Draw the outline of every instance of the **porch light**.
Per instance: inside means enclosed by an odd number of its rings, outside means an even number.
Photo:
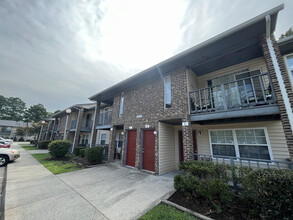
[[[69,114],[71,113],[71,109],[67,108],[69,109],[66,109],[66,113]]]
[[[154,134],[155,135],[159,134],[158,133],[155,129]]]
[[[121,135],[124,135],[124,132],[121,132]]]

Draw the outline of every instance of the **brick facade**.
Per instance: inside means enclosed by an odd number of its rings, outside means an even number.
[[[279,106],[281,119],[289,151],[292,162],[293,160],[293,138],[292,129],[290,125],[283,98],[281,92],[279,84],[273,64],[265,37],[265,35],[261,36],[261,41],[263,53],[268,70],[270,74],[274,89],[278,103]],[[283,58],[279,50],[279,48],[275,39],[273,35],[271,35],[271,39],[273,44],[273,46],[278,62],[279,67],[281,71],[282,77],[285,85],[286,91],[289,97],[291,108],[293,108],[293,98],[292,87],[290,81]]]
[[[124,144],[122,148],[122,152],[121,165],[124,165],[125,157],[125,142],[128,130],[132,129],[137,131],[136,144],[136,156],[135,167],[140,170],[141,146],[141,133],[147,124],[150,129],[158,130],[158,122],[164,120],[179,119],[179,122],[189,120],[187,80],[186,71],[186,67],[179,70],[170,74],[171,78],[171,93],[172,101],[171,108],[167,109],[164,108],[164,79],[159,77],[153,81],[131,90],[124,92],[124,99],[123,114],[120,118],[119,115],[121,94],[117,94],[114,99],[113,105],[112,124],[113,130],[111,131],[109,157],[109,161],[113,161],[114,156],[115,144],[116,125],[124,125]],[[190,146],[192,146],[192,131],[190,136],[188,131],[186,131],[183,138],[186,140],[184,143],[186,150],[186,158],[191,159],[190,154]],[[158,173],[158,169],[159,163],[158,159],[159,155],[158,144],[159,134],[157,134],[155,140],[155,173]],[[136,116],[141,115],[141,118]]]

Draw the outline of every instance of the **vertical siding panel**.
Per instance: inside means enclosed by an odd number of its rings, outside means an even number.
[[[174,126],[159,122],[159,173],[160,175],[168,172],[171,171],[175,170],[175,159],[174,161],[175,155],[175,141],[174,130]]]

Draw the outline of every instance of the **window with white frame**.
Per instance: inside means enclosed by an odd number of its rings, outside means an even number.
[[[164,107],[165,109],[170,108],[171,108],[171,76],[169,75],[164,77]]]
[[[268,160],[272,160],[272,156],[270,151],[270,147],[268,142],[268,138],[266,132],[264,128],[256,128],[254,129],[242,129],[220,130],[211,130],[210,132],[211,150],[213,155],[220,156],[227,156],[256,159]]]
[[[105,145],[106,143],[106,134],[101,134],[101,138],[100,143],[101,145]]]
[[[124,93],[121,93],[120,103],[119,116],[120,118],[123,114],[123,110],[124,100]]]
[[[286,56],[285,55],[285,60],[288,71],[289,77],[291,81],[292,86],[293,88],[293,54],[291,54]]]

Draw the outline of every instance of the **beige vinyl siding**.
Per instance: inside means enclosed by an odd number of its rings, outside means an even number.
[[[97,132],[95,144],[98,145],[100,145],[101,137],[102,134],[106,134],[106,140],[105,144],[109,144],[110,136],[110,131],[106,130],[98,130]]]
[[[166,123],[159,122],[159,175],[175,170],[175,159],[174,161],[175,155],[175,143],[174,130],[174,126],[166,124]]]
[[[278,120],[274,121],[259,122],[241,123],[230,124],[212,125],[192,125],[193,129],[197,131],[197,145],[199,154],[211,154],[210,149],[209,133],[208,131],[212,129],[227,129],[248,128],[246,129],[255,128],[266,128],[268,132],[268,138],[270,142],[271,147],[274,160],[286,160],[289,156],[288,148],[287,146],[285,137],[282,126],[281,121]],[[201,131],[202,135],[198,135],[198,131]]]
[[[207,80],[234,72],[240,70],[248,68],[250,71],[258,69],[261,69],[262,74],[267,72],[267,70],[264,58],[262,57],[255,59],[226,68],[216,71],[203,75],[198,77],[198,89],[205,88],[207,87]]]

